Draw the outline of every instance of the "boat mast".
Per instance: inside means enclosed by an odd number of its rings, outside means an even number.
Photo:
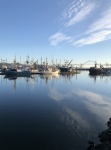
[[[42,56],[41,58],[41,68],[42,66]]]

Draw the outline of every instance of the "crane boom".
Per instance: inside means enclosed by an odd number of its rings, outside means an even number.
[[[72,59],[67,66],[68,67],[72,61]]]

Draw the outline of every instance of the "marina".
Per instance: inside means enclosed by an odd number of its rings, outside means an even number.
[[[111,150],[111,0],[99,0],[101,1],[93,0],[49,0],[45,1],[33,0],[35,1],[27,0],[10,1],[1,0],[0,3],[0,71],[0,150]]]
[[[86,63],[76,64],[72,64],[73,60],[69,61],[65,61],[63,65],[61,64],[54,63],[54,61],[51,62],[53,63],[49,65],[48,62],[47,57],[45,62],[40,61],[42,62],[39,65],[38,61],[33,62],[35,61],[34,60],[30,62],[29,61],[29,56],[25,64],[18,63],[16,60],[16,57],[13,62],[14,63],[7,63],[7,59],[4,61],[3,62],[1,58],[0,69],[0,74],[22,74],[20,75],[29,74],[60,74],[69,74],[76,73],[82,70],[88,70],[90,74],[95,75],[100,74],[107,75],[111,75],[111,64],[99,64],[95,61],[90,60],[85,62]],[[84,67],[88,62],[93,62],[93,66]]]

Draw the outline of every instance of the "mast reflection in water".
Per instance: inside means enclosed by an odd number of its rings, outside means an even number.
[[[88,140],[92,140],[96,143],[98,143],[98,133],[106,128],[105,124],[111,116],[111,96],[110,92],[111,86],[111,76],[93,76],[89,75],[88,71],[84,71],[79,74],[67,75],[57,75],[53,76],[49,75],[34,75],[30,77],[7,77],[3,75],[0,76],[0,134],[0,149],[5,150],[11,149],[12,150],[28,149],[51,150],[81,150],[86,149]]]

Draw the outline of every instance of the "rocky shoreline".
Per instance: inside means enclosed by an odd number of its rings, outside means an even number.
[[[100,142],[100,144],[94,145],[94,142],[92,141],[88,141],[88,145],[87,150],[111,150],[111,118],[109,118],[109,122],[108,120],[107,125],[108,129],[107,129],[104,131],[103,131],[100,133],[98,135]]]

